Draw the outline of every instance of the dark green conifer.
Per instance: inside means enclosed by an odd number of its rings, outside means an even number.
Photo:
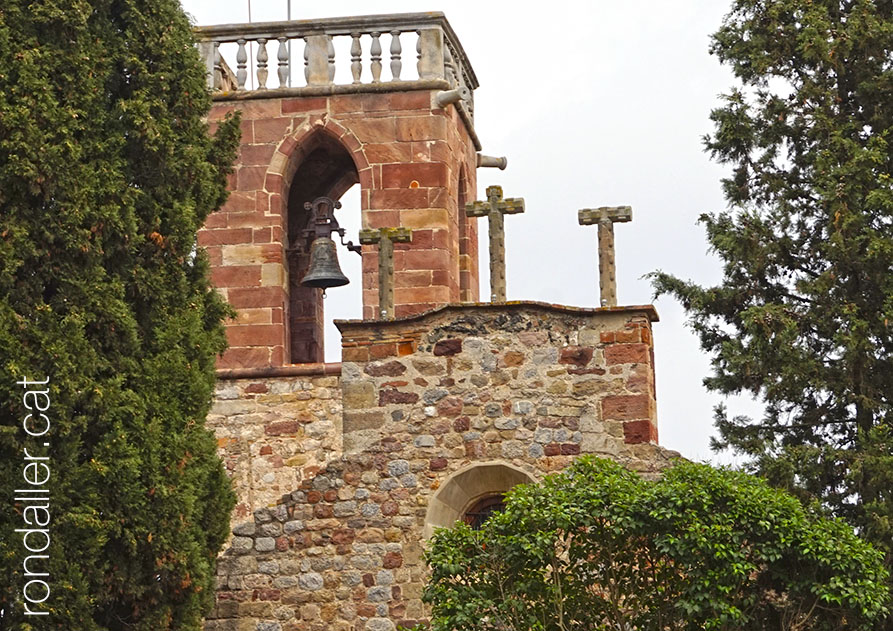
[[[740,83],[712,114],[716,132],[705,140],[712,157],[734,169],[724,184],[729,210],[702,216],[710,246],[724,263],[724,278],[718,286],[705,288],[661,272],[654,275],[657,294],[670,293],[682,302],[705,350],[712,354],[714,374],[704,381],[709,389],[725,394],[750,392],[765,401],[765,417],[758,420],[717,412],[718,447],[729,447],[750,457],[753,468],[774,483],[825,503],[886,552],[888,566],[893,564],[893,178],[893,3],[888,0],[737,0],[712,42],[712,52],[733,70]]]
[[[238,120],[227,120],[212,137],[205,119],[210,106],[203,66],[195,49],[190,24],[175,0],[6,0],[0,4],[0,383],[0,629],[129,630],[196,629],[212,600],[215,558],[227,534],[233,493],[204,422],[213,389],[215,356],[226,344],[221,322],[229,310],[209,285],[206,257],[196,249],[196,232],[209,213],[221,205],[238,141]],[[52,522],[50,560],[34,563],[49,572],[50,598],[32,609],[50,612],[42,617],[23,616],[23,544],[13,530],[24,527],[21,502],[13,503],[12,489],[21,488],[25,450],[49,457]],[[49,379],[51,429],[41,442],[24,434],[21,378]]]

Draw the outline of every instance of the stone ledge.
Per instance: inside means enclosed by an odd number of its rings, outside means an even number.
[[[255,368],[221,369],[216,371],[216,379],[258,379],[276,377],[315,376],[341,376],[341,362],[338,363],[316,363],[296,364],[280,366],[268,366]]]
[[[558,313],[574,315],[588,315],[634,313],[644,313],[648,318],[650,322],[659,322],[659,317],[654,305],[615,306],[611,307],[597,307],[593,308],[569,306],[538,301],[508,301],[502,302],[450,303],[410,316],[395,319],[341,320],[334,320],[335,325],[344,334],[345,327],[366,326],[386,327],[390,325],[398,326],[405,323],[418,322],[438,313],[450,311],[499,311],[514,310],[526,308],[537,308]]]

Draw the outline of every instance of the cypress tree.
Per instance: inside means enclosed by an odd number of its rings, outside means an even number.
[[[712,114],[716,131],[704,141],[713,158],[733,168],[723,185],[729,209],[701,216],[711,248],[723,262],[724,278],[716,287],[702,287],[665,273],[653,274],[657,294],[668,293],[682,301],[703,348],[712,355],[713,375],[704,381],[709,389],[724,394],[750,392],[765,401],[764,419],[730,416],[722,406],[717,410],[718,448],[730,448],[749,457],[752,469],[809,500],[819,500],[885,551],[888,565],[893,564],[893,179],[893,2],[880,0],[737,0],[713,38],[711,51],[734,71],[739,83]]]
[[[209,284],[206,256],[196,248],[196,232],[210,212],[222,205],[239,135],[238,119],[227,119],[212,137],[205,119],[210,107],[203,66],[193,43],[191,26],[175,0],[6,0],[0,4],[0,385],[0,629],[128,630],[197,629],[212,600],[215,558],[227,535],[234,496],[204,421],[213,391],[215,356],[226,346],[221,321],[230,311]],[[25,470],[26,452],[44,458],[50,474],[49,559],[31,558],[26,569],[22,528],[37,515],[12,493],[40,477],[44,469]],[[27,616],[25,595],[39,601],[45,594],[38,583],[25,594],[25,571],[47,573],[48,599],[29,608],[49,615]],[[49,398],[49,430],[39,438],[27,435],[24,425],[40,434],[37,416],[24,420],[29,410]],[[21,378],[48,382],[46,395],[27,395]]]

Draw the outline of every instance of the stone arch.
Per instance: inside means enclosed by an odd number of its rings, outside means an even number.
[[[473,464],[458,471],[446,478],[437,491],[429,500],[423,534],[423,538],[427,540],[433,534],[435,527],[450,527],[464,516],[467,510],[482,498],[491,495],[504,493],[516,485],[536,482],[535,478],[523,469],[504,461],[493,461]]]
[[[319,118],[300,126],[282,141],[274,154],[267,176],[266,189],[271,192],[271,209],[278,209],[281,214],[281,230],[286,273],[284,282],[287,292],[286,325],[290,363],[324,362],[324,315],[322,293],[319,289],[303,287],[300,283],[309,265],[309,245],[302,233],[310,217],[303,204],[321,196],[329,197],[336,201],[357,182],[363,190],[369,190],[371,183],[371,173],[361,145],[354,135],[334,120]],[[362,279],[352,279],[360,284]]]

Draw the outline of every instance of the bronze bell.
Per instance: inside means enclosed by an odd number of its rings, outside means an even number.
[[[301,281],[304,286],[320,288],[324,290],[330,287],[336,287],[348,284],[349,280],[342,272],[338,262],[335,243],[331,238],[320,236],[312,241],[310,252],[310,263],[307,273]]]

